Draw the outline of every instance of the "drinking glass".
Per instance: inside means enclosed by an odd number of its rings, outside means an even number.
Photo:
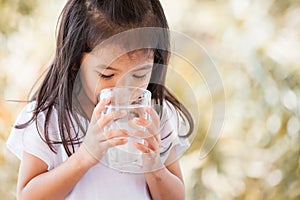
[[[108,150],[102,161],[110,167],[124,172],[130,172],[135,173],[140,172],[142,165],[142,152],[137,149],[133,144],[133,142],[138,142],[143,144],[144,140],[140,133],[145,131],[146,127],[139,126],[133,123],[133,118],[143,118],[148,119],[149,117],[145,111],[145,107],[151,107],[151,92],[145,89],[137,87],[115,87],[102,90],[99,95],[99,100],[111,98],[111,103],[105,106],[104,111],[103,109],[102,114],[106,114],[114,112],[121,111],[123,115],[115,116],[115,119],[105,126],[104,131],[114,130],[115,129],[121,129],[125,130],[129,133],[128,140],[126,144],[113,147],[108,149]]]

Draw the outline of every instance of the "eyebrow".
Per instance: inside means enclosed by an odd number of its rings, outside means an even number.
[[[115,71],[119,71],[119,69],[111,67],[112,66],[100,65],[98,67],[106,70],[106,69]]]
[[[146,70],[152,68],[153,64],[148,64],[144,65],[140,67],[137,69],[131,70],[133,71],[137,71]]]
[[[137,71],[146,70],[152,68],[153,64],[147,64],[145,65],[144,65],[136,69],[132,70],[133,71]],[[119,71],[119,69],[111,67],[111,66],[100,65],[97,67],[108,70]]]

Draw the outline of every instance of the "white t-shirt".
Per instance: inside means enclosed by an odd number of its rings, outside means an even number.
[[[76,185],[66,198],[68,200],[88,200],[103,199],[118,200],[123,199],[138,200],[151,199],[148,191],[146,182],[143,174],[124,173],[110,168],[100,162],[100,163],[89,169],[87,173],[83,177]],[[58,153],[54,153],[43,140],[38,133],[37,128],[42,132],[45,119],[44,113],[40,113],[37,119],[39,125],[37,127],[35,122],[32,123],[24,129],[19,129],[13,128],[7,142],[7,148],[11,151],[20,159],[22,159],[23,150],[43,160],[48,166],[48,170],[51,170],[65,161],[68,157],[63,147],[61,144],[55,145],[55,149]],[[169,154],[171,147],[175,147],[178,155],[182,154],[189,146],[189,141],[178,137],[178,133],[183,129],[185,130],[182,120],[178,113],[170,103],[164,103],[164,110],[161,119],[161,127],[160,131],[162,142],[161,152],[166,152],[161,154],[161,158],[164,162]],[[25,106],[19,115],[15,123],[15,125],[27,122],[31,117],[36,102],[31,102]],[[59,133],[57,112],[55,109],[51,114],[49,128],[50,138],[52,139],[59,140]]]

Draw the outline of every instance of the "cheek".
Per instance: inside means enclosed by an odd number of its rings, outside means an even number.
[[[143,88],[144,86],[145,90],[150,83],[150,81],[152,73],[151,71],[149,74],[145,79],[146,80],[141,81],[143,82]]]
[[[95,98],[96,103],[98,103],[98,98],[101,91],[102,90],[108,88],[114,87],[116,86],[115,81],[111,80],[101,80],[101,78],[99,78],[94,91],[93,91]]]
[[[91,101],[95,104],[97,102],[95,92],[97,90],[98,76],[93,74],[93,73],[82,71],[80,74],[80,78],[84,92],[85,92],[85,94],[89,99]]]
[[[104,89],[106,88],[102,86],[104,85],[99,84],[95,90],[94,92],[95,102],[98,103],[98,100],[100,92],[103,88]]]
[[[148,77],[143,80],[139,82],[138,87],[140,87],[146,89],[148,86],[150,82],[150,77]]]
[[[152,76],[152,72],[150,72],[148,78],[147,76],[146,81],[149,85],[150,81],[150,80]]]

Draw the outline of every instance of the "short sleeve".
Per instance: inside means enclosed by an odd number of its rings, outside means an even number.
[[[52,169],[55,165],[54,161],[55,153],[51,151],[48,145],[44,142],[42,134],[43,134],[43,128],[45,117],[43,113],[40,113],[36,119],[23,129],[15,128],[16,125],[24,124],[30,120],[32,116],[32,112],[34,108],[35,102],[30,102],[32,103],[27,104],[21,112],[18,117],[13,127],[9,137],[6,143],[9,150],[13,153],[20,159],[22,159],[23,152],[29,153],[37,157],[45,162],[48,166],[48,170]]]
[[[162,161],[165,162],[172,148],[175,148],[177,156],[178,157],[181,155],[189,148],[190,144],[188,138],[183,137],[179,137],[180,135],[184,135],[187,131],[186,125],[184,121],[177,110],[170,103],[164,102],[162,116],[161,115],[160,134],[162,143],[160,152]]]

